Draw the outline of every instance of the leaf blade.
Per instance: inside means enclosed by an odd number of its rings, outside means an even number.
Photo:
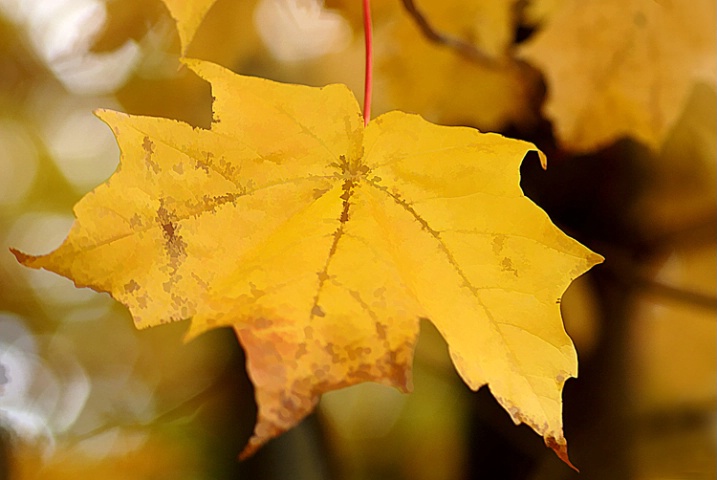
[[[259,412],[254,434],[242,455],[246,456],[311,412],[322,393],[364,381],[376,381],[408,392],[419,318],[428,317],[446,339],[456,369],[472,389],[487,385],[516,422],[525,422],[543,436],[547,444],[567,462],[561,415],[561,394],[565,379],[576,374],[576,354],[561,324],[558,301],[570,281],[603,259],[563,234],[519,188],[519,166],[532,144],[470,129],[432,125],[418,116],[395,112],[376,118],[364,131],[357,104],[344,87],[313,89],[242,77],[205,62],[187,61],[191,68],[213,83],[216,119],[208,131],[170,120],[100,112],[117,137],[123,154],[118,172],[75,206],[77,220],[67,240],[55,252],[37,257],[16,253],[19,261],[34,268],[47,268],[109,294],[128,306],[139,327],[192,317],[188,338],[220,326],[232,326],[247,354],[247,368],[254,384]]]

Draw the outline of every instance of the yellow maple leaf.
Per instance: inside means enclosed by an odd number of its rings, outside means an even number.
[[[414,3],[425,18],[430,22],[431,26],[442,33],[452,35],[477,46],[489,57],[497,59],[504,55],[512,44],[515,31],[515,8],[516,0],[474,0],[469,2],[458,0],[419,0]],[[404,11],[403,16],[409,15]]]
[[[516,0],[473,0],[469,2],[458,0],[414,0],[413,5],[417,10],[432,27],[444,34],[451,35],[478,46],[489,56],[495,57],[505,54],[506,50],[513,40],[515,25],[515,8]],[[372,0],[371,7],[373,23],[378,26],[406,19],[416,25],[416,21],[400,0]],[[361,33],[363,28],[363,15],[361,3],[351,0],[326,0],[325,5],[329,8],[339,10],[351,23],[356,31]]]
[[[417,116],[394,111],[374,119],[365,127],[356,99],[343,84],[314,88],[237,75],[209,62],[188,60],[186,65],[211,84],[214,97],[214,120],[209,131],[172,120],[101,111],[97,114],[113,129],[123,154],[119,170],[75,206],[76,221],[63,245],[44,257],[14,253],[27,266],[51,270],[74,280],[76,284],[107,292],[129,308],[139,328],[191,317],[190,338],[210,328],[232,325],[247,355],[247,367],[255,388],[259,419],[244,456],[310,414],[322,392],[373,380],[406,391],[411,388],[411,364],[420,318],[430,318],[445,338],[457,370],[472,390],[486,384],[516,422],[527,422],[567,462],[566,445],[562,432],[561,393],[566,378],[576,375],[576,354],[561,324],[559,301],[569,282],[603,259],[561,232],[519,188],[519,165],[532,144],[466,128],[436,126]]]
[[[523,4],[521,15],[522,17],[522,22],[527,26],[534,27],[542,23],[548,19],[557,11],[566,0],[531,0]]]
[[[549,92],[545,112],[554,122],[558,139],[566,148],[576,151],[589,151],[606,145],[624,136],[631,136],[658,150],[665,137],[680,115],[696,82],[705,82],[711,85],[715,83],[715,20],[717,16],[714,0],[564,0],[541,32],[522,49],[522,55],[529,61],[540,67],[546,75]]]
[[[376,84],[383,86],[375,91],[375,112],[397,109],[419,114],[431,121],[454,125],[469,125],[488,130],[499,130],[507,125],[533,121],[529,101],[533,87],[532,78],[509,62],[507,55],[512,46],[516,27],[515,0],[420,0],[414,2],[415,7],[434,31],[480,53],[483,63],[467,56],[458,45],[447,45],[429,39],[419,27],[419,23],[399,1],[379,0],[372,3],[375,32]],[[353,24],[357,35],[362,35],[362,19],[360,3],[350,0],[330,0],[327,5],[340,10]]]
[[[216,0],[162,0],[177,23],[177,30],[179,35],[182,53],[186,52],[196,32],[203,20],[205,16]]]
[[[482,65],[463,56],[456,50],[430,41],[418,30],[410,19],[403,18],[376,31],[376,82],[386,86],[376,92],[377,105],[420,114],[430,120],[447,124],[476,126],[482,129],[497,130],[511,123],[521,123],[529,109],[528,95],[530,88],[528,78],[515,68]]]

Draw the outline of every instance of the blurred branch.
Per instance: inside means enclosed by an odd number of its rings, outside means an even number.
[[[614,281],[627,288],[640,290],[644,293],[648,293],[697,307],[712,310],[717,310],[717,297],[706,293],[691,290],[678,286],[664,283],[656,279],[648,273],[643,272],[641,267],[647,259],[641,251],[638,258],[623,249],[605,246],[599,249],[605,256],[607,260],[605,264],[599,267],[607,271]]]
[[[699,292],[692,291],[680,288],[675,286],[662,283],[654,279],[641,277],[635,274],[633,281],[638,288],[646,290],[651,293],[697,307],[713,310],[717,309],[717,297]]]
[[[681,434],[687,431],[704,430],[711,429],[715,419],[715,406],[717,406],[717,399],[712,399],[694,404],[680,405],[643,413],[635,417],[634,420],[637,426],[643,433],[652,437],[659,435]]]
[[[654,250],[674,247],[676,245],[694,247],[698,247],[706,245],[713,245],[717,236],[717,210],[711,210],[701,217],[671,230],[663,231],[651,237],[640,246],[640,250]]]
[[[490,68],[496,68],[501,66],[501,62],[490,56],[471,43],[444,33],[437,30],[431,25],[423,13],[419,11],[413,0],[401,0],[406,10],[413,19],[425,37],[432,42],[452,49],[456,51],[465,58],[469,60]]]

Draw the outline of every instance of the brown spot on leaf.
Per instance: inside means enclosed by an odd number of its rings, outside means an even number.
[[[507,237],[504,235],[497,235],[493,238],[492,245],[493,251],[495,255],[500,255],[505,245],[505,242]]]
[[[144,161],[146,168],[155,174],[159,174],[161,170],[159,165],[152,157],[154,153],[155,147],[153,143],[148,136],[145,136],[143,142],[142,146],[145,151]]]
[[[397,388],[404,393],[410,392],[413,387],[411,377],[411,372],[410,359],[406,358],[405,352],[412,351],[412,346],[407,342],[395,350],[388,349],[381,358],[376,361],[376,366],[381,374],[381,378],[389,384]]]
[[[148,304],[149,298],[146,293],[142,295],[135,298],[138,305],[141,309],[146,309]]]
[[[132,293],[140,289],[140,285],[134,280],[132,280],[123,286],[126,293]]]
[[[387,338],[387,327],[384,325],[376,321],[375,326],[376,332],[379,339],[384,340]]]
[[[174,224],[170,223],[162,224],[162,228],[164,229],[165,233],[166,236],[171,239],[174,238],[175,228]]]
[[[308,350],[306,344],[304,343],[299,343],[297,346],[297,350],[295,355],[295,359],[299,359],[305,355],[308,354]]]
[[[257,288],[255,284],[251,283],[250,284],[251,294],[254,298],[255,301],[265,295],[265,292],[262,290]]]
[[[313,339],[313,328],[309,326],[308,326],[304,328],[305,339],[309,340]]]
[[[346,360],[345,352],[331,341],[324,346],[324,350],[331,356],[331,362],[335,364],[343,364]]]
[[[168,210],[162,205],[157,211],[157,220],[161,227],[165,238],[165,246],[170,259],[170,266],[174,269],[178,268],[179,263],[186,257],[186,244],[179,233],[179,226],[176,219],[176,215]]]
[[[195,167],[195,170],[202,170],[206,173],[209,174],[213,159],[213,154],[210,152],[202,152],[204,156],[204,159],[197,159]]]
[[[142,218],[139,214],[135,213],[130,219],[129,224],[132,229],[136,229],[141,228],[145,225]]]
[[[318,199],[321,197],[331,189],[327,187],[325,188],[315,188],[313,191],[313,195],[312,195],[314,199]]]
[[[500,265],[501,265],[501,269],[502,271],[511,272],[517,277],[518,277],[518,272],[516,268],[514,267],[511,259],[507,257],[504,257]]]

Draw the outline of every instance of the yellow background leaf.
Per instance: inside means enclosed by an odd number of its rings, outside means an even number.
[[[396,109],[421,115],[430,121],[452,125],[469,125],[482,129],[494,131],[511,124],[528,123],[534,119],[530,110],[529,99],[533,86],[533,78],[507,61],[507,55],[512,46],[516,24],[514,0],[479,0],[467,2],[456,0],[419,0],[414,2],[416,7],[434,29],[442,34],[476,48],[496,64],[485,64],[462,55],[459,49],[429,40],[400,1],[379,0],[371,3],[374,21],[376,70],[375,111],[382,112]],[[333,0],[326,3],[329,7],[337,8],[352,21],[359,43],[363,42],[360,2]]]
[[[208,11],[217,0],[162,0],[170,11],[170,13],[177,23],[177,28],[180,39],[182,52],[186,52],[196,32]]]
[[[414,6],[429,22],[432,27],[446,34],[452,35],[479,46],[492,56],[499,56],[505,54],[508,47],[513,41],[514,29],[514,7],[517,0],[475,0],[468,2],[453,0],[414,0]],[[383,0],[373,0],[371,6],[373,23],[379,26],[409,18],[410,14],[401,1]],[[328,8],[337,9],[347,17],[359,34],[363,36],[363,15],[361,3],[350,0],[326,0],[325,4]]]
[[[171,26],[171,33],[161,30],[167,36],[161,46],[147,47],[145,53],[147,60],[116,94],[124,110],[129,113],[179,119],[195,125],[208,125],[211,114],[204,97],[208,90],[206,83],[182,66],[176,55],[180,47],[174,35],[174,26]],[[253,16],[256,0],[219,1],[208,11],[190,45],[181,48],[188,50],[189,56],[224,65],[232,65],[241,71],[248,65],[255,65],[258,58],[265,54],[262,43],[254,27]],[[136,12],[139,8],[127,0],[122,0],[122,7]],[[143,18],[142,23],[149,23],[148,18]],[[167,15],[166,22],[172,22]],[[132,0],[140,3],[145,0]]]
[[[624,136],[631,136],[657,150],[683,110],[695,83],[702,82],[713,85],[715,81],[715,35],[717,14],[713,0],[659,2],[651,0],[565,0],[546,25],[522,50],[522,56],[543,70],[548,84],[548,100],[544,111],[554,122],[558,138],[565,147],[577,151],[589,151],[606,145]]]
[[[420,318],[429,318],[447,341],[455,367],[472,390],[486,384],[515,421],[528,423],[567,462],[567,452],[562,430],[561,397],[563,383],[577,371],[575,351],[561,324],[559,301],[569,282],[603,259],[556,229],[547,216],[519,188],[519,166],[532,144],[466,128],[434,126],[417,116],[394,111],[372,120],[366,129],[354,96],[342,85],[313,88],[236,75],[212,63],[190,60],[188,66],[211,84],[215,98],[213,126],[207,130],[172,120],[101,111],[99,115],[113,129],[123,154],[119,171],[75,206],[76,221],[65,243],[51,254],[35,257],[15,252],[24,265],[56,271],[82,285],[110,293],[129,308],[139,328],[191,317],[190,337],[217,326],[232,325],[247,354],[247,367],[255,388],[259,414],[245,456],[310,413],[323,392],[366,381],[377,381],[405,391],[411,389],[411,364]]]
[[[509,124],[521,122],[523,118],[530,117],[528,106],[529,82],[519,69],[486,66],[466,58],[453,49],[430,42],[405,15],[376,33],[377,49],[377,83],[384,86],[375,93],[379,107],[384,106],[422,115],[431,121],[455,125],[469,125],[488,130],[496,130]]]

